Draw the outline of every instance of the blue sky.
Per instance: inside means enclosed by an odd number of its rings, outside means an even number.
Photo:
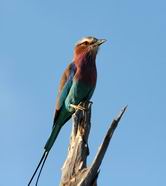
[[[42,153],[43,147],[50,133],[51,129],[58,84],[62,73],[67,64],[72,61],[74,43],[84,36],[90,35],[109,40],[101,48],[97,58],[98,81],[95,93],[92,99],[93,103],[92,126],[89,142],[90,148],[89,164],[90,164],[113,118],[124,105],[128,104],[128,109],[114,135],[101,167],[101,171],[98,181],[100,186],[111,185],[139,186],[149,185],[154,186],[158,185],[165,186],[166,158],[166,150],[165,146],[166,140],[166,121],[165,117],[166,89],[165,83],[166,79],[166,14],[165,10],[166,2],[162,0],[142,0],[138,1],[126,0],[98,1],[90,0],[78,1],[28,0],[0,0],[0,7],[0,132],[0,143],[1,147],[0,160],[0,186],[22,186],[27,184]],[[49,186],[58,185],[61,173],[61,168],[66,156],[71,128],[71,121],[69,121],[62,130],[49,156],[40,180],[40,186]]]

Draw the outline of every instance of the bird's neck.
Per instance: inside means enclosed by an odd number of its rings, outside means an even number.
[[[88,52],[83,52],[81,53],[76,55],[75,53],[74,57],[74,61],[75,65],[79,68],[83,68],[92,67],[96,66],[96,61],[95,63],[96,59],[96,53]]]
[[[94,84],[92,85],[96,84],[97,73],[96,66],[96,54],[88,53],[85,53],[81,54],[77,56],[75,56],[74,61],[74,62],[76,66],[77,71],[76,74],[76,79],[82,81],[86,82],[84,83]]]

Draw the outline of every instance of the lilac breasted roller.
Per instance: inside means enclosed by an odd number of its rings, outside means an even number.
[[[96,86],[97,75],[96,64],[96,56],[99,50],[99,46],[105,42],[105,39],[98,39],[94,37],[86,37],[76,43],[74,50],[74,54],[73,63],[69,64],[63,74],[61,79],[57,97],[56,104],[55,114],[51,134],[48,139],[44,147],[44,152],[42,157],[28,185],[30,185],[37,171],[41,165],[40,171],[37,179],[36,184],[37,185],[42,169],[49,153],[62,127],[71,117],[74,112],[78,109],[82,110],[86,109],[79,105],[80,102],[90,101]]]

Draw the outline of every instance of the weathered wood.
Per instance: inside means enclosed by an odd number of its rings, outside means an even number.
[[[114,119],[105,137],[103,142],[100,147],[92,163],[93,164],[88,167],[87,166],[87,156],[89,155],[88,140],[90,130],[91,126],[91,103],[87,102],[82,104],[82,106],[88,109],[86,111],[82,111],[78,110],[73,115],[73,125],[70,142],[68,150],[68,154],[65,162],[62,168],[62,174],[61,179],[60,186],[97,186],[97,179],[99,172],[99,168],[101,164],[113,134],[119,122],[127,107],[124,108],[120,113],[117,118]]]

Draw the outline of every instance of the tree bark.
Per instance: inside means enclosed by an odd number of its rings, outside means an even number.
[[[97,180],[99,173],[99,169],[107,149],[113,134],[119,122],[127,107],[127,106],[123,108],[119,115],[114,119],[113,120],[111,125],[107,132],[103,141],[91,165],[87,167],[87,158],[89,154],[88,141],[89,134],[91,126],[91,102],[87,102],[80,105],[87,109],[84,111],[77,110],[73,115],[72,120],[73,118],[73,125],[70,142],[68,149],[68,154],[66,159],[62,168],[62,174],[60,184],[60,186],[97,186]]]

